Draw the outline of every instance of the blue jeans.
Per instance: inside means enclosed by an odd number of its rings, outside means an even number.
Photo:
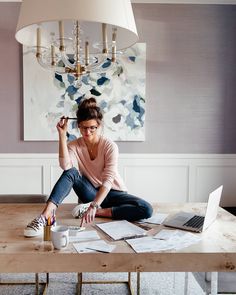
[[[147,202],[135,196],[131,195],[124,191],[120,191],[111,189],[101,205],[102,208],[112,208],[112,219],[124,219],[129,221],[133,221],[145,218],[151,217],[153,210],[151,205]],[[75,192],[82,203],[87,203],[93,201],[96,195],[99,188],[95,188],[85,176],[79,174],[78,170],[75,168],[70,168],[72,169],[65,170],[55,185],[50,195],[48,200],[58,206],[65,198],[70,192],[72,188]]]

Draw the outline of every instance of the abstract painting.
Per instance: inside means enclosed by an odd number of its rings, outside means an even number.
[[[73,76],[69,74],[64,75],[56,74],[39,66],[35,58],[27,48],[23,48],[23,63],[24,69],[23,73],[24,87],[24,140],[35,141],[53,141],[58,139],[56,128],[57,123],[62,116],[75,117],[77,106],[83,98],[95,97],[104,115],[104,121],[103,134],[108,137],[116,141],[145,141],[145,99],[146,47],[145,43],[138,43],[121,54],[118,55],[116,63],[112,63],[109,59],[104,60],[99,71],[94,72],[81,78],[80,85],[76,84]],[[76,121],[69,121],[68,137],[70,141],[79,136],[79,131],[77,127]]]

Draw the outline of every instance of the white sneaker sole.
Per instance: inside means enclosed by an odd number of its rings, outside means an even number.
[[[43,228],[39,230],[35,231],[35,230],[29,228],[25,228],[24,231],[24,236],[27,237],[34,237],[39,236],[43,234]]]

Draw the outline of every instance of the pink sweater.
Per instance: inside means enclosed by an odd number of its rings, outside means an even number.
[[[95,187],[105,186],[109,191],[111,188],[116,190],[123,191],[127,191],[126,187],[121,177],[118,172],[118,146],[112,141],[104,137],[101,137],[98,146],[98,152],[97,157],[93,160],[91,160],[84,139],[81,137],[73,141],[68,144],[69,156],[68,158],[59,158],[60,167],[64,170],[70,169],[72,167],[76,167],[82,175],[86,176]]]

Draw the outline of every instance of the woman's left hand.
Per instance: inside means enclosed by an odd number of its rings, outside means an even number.
[[[95,207],[91,207],[91,205],[86,212],[84,214],[81,221],[81,226],[80,224],[81,228],[84,222],[86,223],[90,223],[94,221],[96,212],[96,208]]]

